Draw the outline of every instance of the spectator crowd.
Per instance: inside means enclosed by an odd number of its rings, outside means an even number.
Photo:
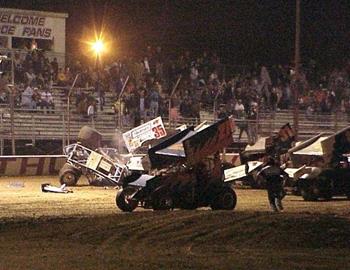
[[[68,59],[65,67],[60,67],[56,57],[50,60],[44,52],[36,49],[28,51],[25,55],[18,53],[14,54],[15,99],[17,106],[24,108],[54,110],[55,103],[52,92],[54,87],[70,87],[75,80],[75,87],[91,90],[76,91],[76,111],[82,114],[93,114],[104,109],[106,92],[113,92],[116,113],[122,110],[124,125],[137,125],[148,119],[159,115],[166,116],[175,121],[180,117],[199,118],[201,111],[206,110],[212,113],[214,108],[218,118],[234,114],[243,124],[245,119],[256,120],[257,110],[272,111],[291,108],[296,103],[306,111],[307,116],[338,111],[350,114],[350,62],[345,62],[340,66],[324,70],[312,60],[302,65],[299,78],[295,77],[293,69],[287,65],[276,65],[268,66],[255,63],[250,66],[236,66],[224,63],[216,53],[187,51],[175,56],[164,52],[160,46],[154,48],[149,46],[141,57],[128,57],[107,63],[94,65]],[[9,91],[6,85],[10,75],[7,71],[1,74],[0,103],[9,103]],[[249,132],[242,123],[241,131]]]

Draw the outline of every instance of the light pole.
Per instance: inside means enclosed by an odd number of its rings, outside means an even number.
[[[14,123],[14,114],[15,98],[14,94],[15,88],[15,77],[14,73],[15,69],[14,64],[14,52],[12,49],[11,53],[11,57],[10,59],[5,55],[0,55],[0,63],[4,60],[10,60],[11,66],[11,83],[6,85],[9,95],[10,118],[10,127],[11,141],[12,155],[16,154],[15,140]],[[2,147],[1,150],[2,152]]]
[[[295,68],[294,89],[294,103],[293,124],[295,132],[295,137],[297,138],[298,137],[299,121],[299,105],[298,101],[299,95],[299,85],[300,73],[299,67],[300,61],[300,0],[296,0],[296,14],[295,29],[296,27],[295,34],[295,60],[294,58],[295,64]]]
[[[70,89],[68,93],[67,100],[67,120],[68,132],[67,145],[71,144],[70,143],[70,124],[71,120],[70,115],[70,100],[71,94],[78,78],[79,78],[80,74],[81,73],[78,73],[75,78]]]
[[[123,84],[122,88],[116,102],[119,102],[118,111],[119,109],[118,118],[118,123],[120,130],[122,127],[122,106],[121,99],[125,89],[129,80],[129,76],[128,75],[124,83]]]
[[[168,112],[169,125],[171,125],[171,99],[173,98],[173,94],[174,95],[177,88],[181,80],[182,76],[181,74],[178,78],[178,79],[175,84],[171,92],[169,97]]]
[[[97,91],[100,108],[102,108],[101,101],[102,103],[101,95],[101,91],[99,86],[100,72],[101,58],[101,54],[105,49],[105,45],[102,40],[102,39],[99,38],[95,40],[91,47],[95,54],[96,55],[95,60],[95,71],[96,75],[94,85],[95,83],[94,88],[95,92]],[[91,118],[91,123],[94,128],[94,121],[95,109],[97,109],[94,105],[94,109],[93,114]]]

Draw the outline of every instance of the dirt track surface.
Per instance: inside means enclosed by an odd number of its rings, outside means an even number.
[[[288,196],[284,199],[285,213],[271,213],[268,207],[266,191],[260,190],[237,189],[238,203],[235,211],[212,211],[204,208],[194,211],[155,211],[139,209],[133,213],[121,213],[114,205],[116,190],[84,185],[72,188],[73,193],[65,194],[41,193],[41,182],[59,186],[56,177],[18,177],[14,178],[0,178],[0,269],[167,269],[333,269],[350,269],[350,202],[340,197],[333,201],[315,202],[304,202],[300,197]]]
[[[69,188],[74,193],[62,194],[41,192],[41,183],[50,183],[55,186],[60,186],[57,177],[2,177],[0,180],[0,220],[12,218],[16,219],[22,218],[62,217],[101,216],[121,213],[115,204],[115,197],[117,190],[112,187],[105,188],[89,186],[84,179],[79,181],[78,186]],[[325,213],[345,215],[350,214],[350,202],[344,198],[336,198],[332,201],[308,202],[304,202],[301,197],[295,196],[287,196],[284,200],[285,212],[298,213],[304,212],[311,213]],[[262,190],[240,189],[236,189],[238,200],[237,206],[234,212],[249,211],[269,211],[266,191]],[[145,211],[139,208],[135,211]]]
[[[69,188],[73,193],[62,194],[56,193],[45,193],[41,191],[41,184],[46,183],[59,187],[58,177],[13,177],[5,178],[0,178],[0,192],[3,196],[0,196],[0,219],[15,218],[22,218],[59,217],[84,216],[115,214],[118,211],[115,206],[115,200],[116,190],[112,187],[106,188],[89,186],[85,180],[80,180],[78,187]]]

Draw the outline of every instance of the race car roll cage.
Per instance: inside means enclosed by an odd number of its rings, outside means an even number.
[[[102,149],[101,153],[92,150],[78,143],[77,143],[66,146],[64,149],[64,152],[67,156],[67,162],[77,168],[82,170],[86,170],[93,173],[99,177],[107,180],[113,184],[121,187],[123,178],[127,173],[128,175],[128,170],[126,166],[114,162],[111,158],[104,154]]]

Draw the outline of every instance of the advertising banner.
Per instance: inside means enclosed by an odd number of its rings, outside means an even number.
[[[50,155],[52,156],[44,155],[39,155],[37,156],[0,156],[0,176],[15,176],[50,175],[57,175],[59,171],[66,162],[67,157],[63,155]]]
[[[129,152],[133,152],[136,149],[142,145],[142,143],[148,140],[155,139],[159,139],[166,136],[167,134],[162,120],[161,117],[158,117],[137,127],[127,132],[123,133],[123,138],[127,148]]]

